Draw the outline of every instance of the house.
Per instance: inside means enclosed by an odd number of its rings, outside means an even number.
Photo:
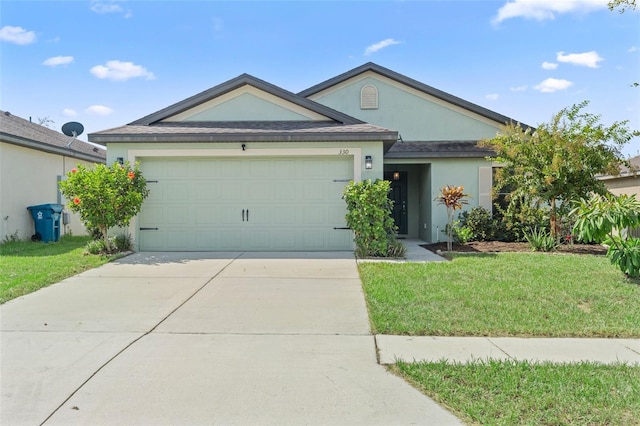
[[[88,135],[89,141],[108,146],[108,161],[139,161],[151,192],[139,215],[132,223],[130,231],[141,250],[352,250],[354,237],[345,224],[345,204],[341,197],[344,187],[350,180],[389,179],[392,183],[392,196],[395,202],[394,217],[402,237],[433,241],[438,240],[446,224],[446,209],[433,201],[441,187],[447,184],[463,185],[472,198],[470,204],[491,208],[492,166],[485,158],[492,152],[475,147],[478,140],[493,137],[504,124],[514,120],[448,94],[373,63],[368,63],[296,94],[246,74],[242,75],[126,125]]]
[[[0,111],[0,240],[16,236],[20,239],[28,239],[35,233],[33,219],[27,207],[35,205],[55,203],[64,204],[62,196],[58,189],[58,183],[66,173],[79,164],[92,167],[95,163],[106,163],[106,151],[79,140],[75,140],[63,134],[14,115],[7,111]],[[76,235],[86,234],[86,229],[75,214],[64,215],[65,219],[60,221],[60,234],[69,233]]]

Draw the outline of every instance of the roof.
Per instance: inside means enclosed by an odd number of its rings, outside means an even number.
[[[223,122],[164,122],[147,125],[131,124],[91,134],[90,139],[98,143],[121,142],[271,142],[332,141],[384,141],[389,148],[397,139],[397,132],[367,123],[346,124],[328,121],[225,121]]]
[[[617,175],[603,175],[599,176],[600,179],[605,180],[624,178],[631,177],[638,177],[640,172],[640,155],[635,156],[627,159],[632,167],[627,167],[627,165],[620,165],[620,173]]]
[[[332,87],[336,85],[359,75],[367,71],[371,71],[427,94],[472,112],[502,124],[511,123],[517,123],[518,121],[480,106],[430,86],[386,68],[371,62],[369,62],[309,88],[298,93],[299,96],[307,97]],[[524,128],[533,127],[522,123],[519,125]]]
[[[482,158],[496,154],[493,150],[485,148],[481,148],[477,146],[477,141],[397,141],[385,155],[385,159],[392,158]]]
[[[0,111],[0,141],[42,151],[54,154],[72,157],[92,162],[105,163],[106,159],[106,150],[77,139],[73,139],[59,132],[37,124],[14,115],[7,111]]]
[[[353,124],[364,123],[362,121],[333,109],[320,104],[285,90],[279,87],[245,73],[235,78],[209,89],[135,121],[129,124],[136,125],[147,125],[155,123],[187,110],[241,87],[245,85],[249,85],[280,98],[344,124]]]

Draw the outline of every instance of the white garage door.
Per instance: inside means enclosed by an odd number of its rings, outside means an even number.
[[[335,157],[249,157],[235,158],[205,157],[187,158],[179,157],[141,158],[141,170],[149,183],[150,195],[144,202],[139,218],[139,249],[145,251],[302,251],[353,250],[352,232],[345,229],[346,206],[342,196],[343,187],[353,178],[353,158]]]

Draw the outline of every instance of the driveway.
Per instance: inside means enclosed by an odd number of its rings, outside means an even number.
[[[455,417],[377,363],[374,338],[370,333],[367,313],[355,262],[351,253],[139,253],[81,274],[1,306],[0,425],[95,425],[314,424],[323,425],[460,424]]]

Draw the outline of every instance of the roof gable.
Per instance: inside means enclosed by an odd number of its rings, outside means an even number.
[[[338,85],[362,74],[368,72],[372,72],[388,78],[408,87],[451,104],[455,106],[469,111],[496,122],[502,125],[509,122],[516,122],[518,121],[480,106],[430,86],[386,68],[371,62],[369,62],[309,88],[298,93],[298,95],[308,98],[312,98],[317,96],[322,92],[327,91]],[[523,127],[533,127],[526,125],[522,124]]]
[[[333,121],[345,124],[361,124],[359,120],[283,89],[247,74],[243,74],[235,78],[133,122],[130,125],[148,125],[163,122],[183,122],[192,121],[196,122],[219,121]]]

